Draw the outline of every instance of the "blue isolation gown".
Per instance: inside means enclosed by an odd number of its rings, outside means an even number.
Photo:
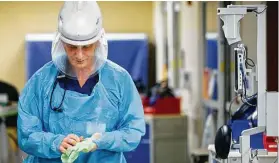
[[[58,71],[52,61],[48,63],[34,74],[24,88],[19,100],[18,115],[18,142],[21,149],[29,155],[23,162],[30,163],[43,163],[48,162],[55,163],[61,162],[61,154],[59,147],[63,139],[69,134],[75,134],[79,136],[88,137],[97,132],[102,133],[102,137],[94,142],[99,146],[96,151],[88,153],[82,153],[74,163],[125,163],[126,161],[123,154],[136,148],[145,132],[145,125],[143,109],[140,97],[136,88],[128,72],[116,64],[110,61],[106,61],[105,65],[99,70],[98,76],[89,80],[85,85],[85,89],[78,89],[73,82],[59,82],[54,89],[52,100],[52,107],[59,106],[62,100],[65,89],[67,88],[62,106],[62,112],[53,111],[50,107],[50,97],[55,81],[57,78]]]

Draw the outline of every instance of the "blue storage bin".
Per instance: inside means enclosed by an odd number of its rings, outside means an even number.
[[[209,39],[207,40],[206,57],[206,67],[210,68],[211,69],[218,69],[218,51],[217,40]]]
[[[247,129],[251,128],[249,124],[251,122],[247,120],[236,120],[231,124],[232,134],[232,140],[237,142],[238,144],[239,142],[239,138],[241,135],[242,131]],[[250,147],[253,149],[264,149],[263,140],[263,133],[258,133],[260,134],[253,135],[251,136],[250,141]]]

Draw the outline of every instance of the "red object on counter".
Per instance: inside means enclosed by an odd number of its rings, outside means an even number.
[[[263,135],[263,140],[264,148],[269,152],[277,152],[277,147],[278,149],[277,143],[278,137],[269,137],[264,134]]]
[[[149,99],[147,97],[143,96],[141,96],[142,104],[143,104],[143,108],[147,107],[149,104]]]
[[[142,99],[144,109],[144,113],[147,114],[163,115],[170,114],[179,114],[181,113],[180,108],[180,103],[181,99],[180,98],[168,97],[166,98],[162,98],[157,100],[155,104],[152,106],[150,106],[148,105],[149,101],[148,99]]]

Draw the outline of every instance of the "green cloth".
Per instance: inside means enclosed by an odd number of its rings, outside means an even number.
[[[61,155],[61,159],[63,163],[73,163],[78,157],[80,153],[81,152],[82,152],[86,153],[91,151],[94,147],[95,146],[93,142],[92,138],[88,138],[83,141],[76,144],[75,146],[68,148],[66,152]]]

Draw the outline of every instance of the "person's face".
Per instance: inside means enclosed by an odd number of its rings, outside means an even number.
[[[93,64],[94,58],[94,54],[97,44],[97,43],[90,44],[88,45],[80,46],[72,45],[65,43],[63,43],[64,48],[67,54],[69,60],[72,66],[77,69],[88,68],[90,68]]]

